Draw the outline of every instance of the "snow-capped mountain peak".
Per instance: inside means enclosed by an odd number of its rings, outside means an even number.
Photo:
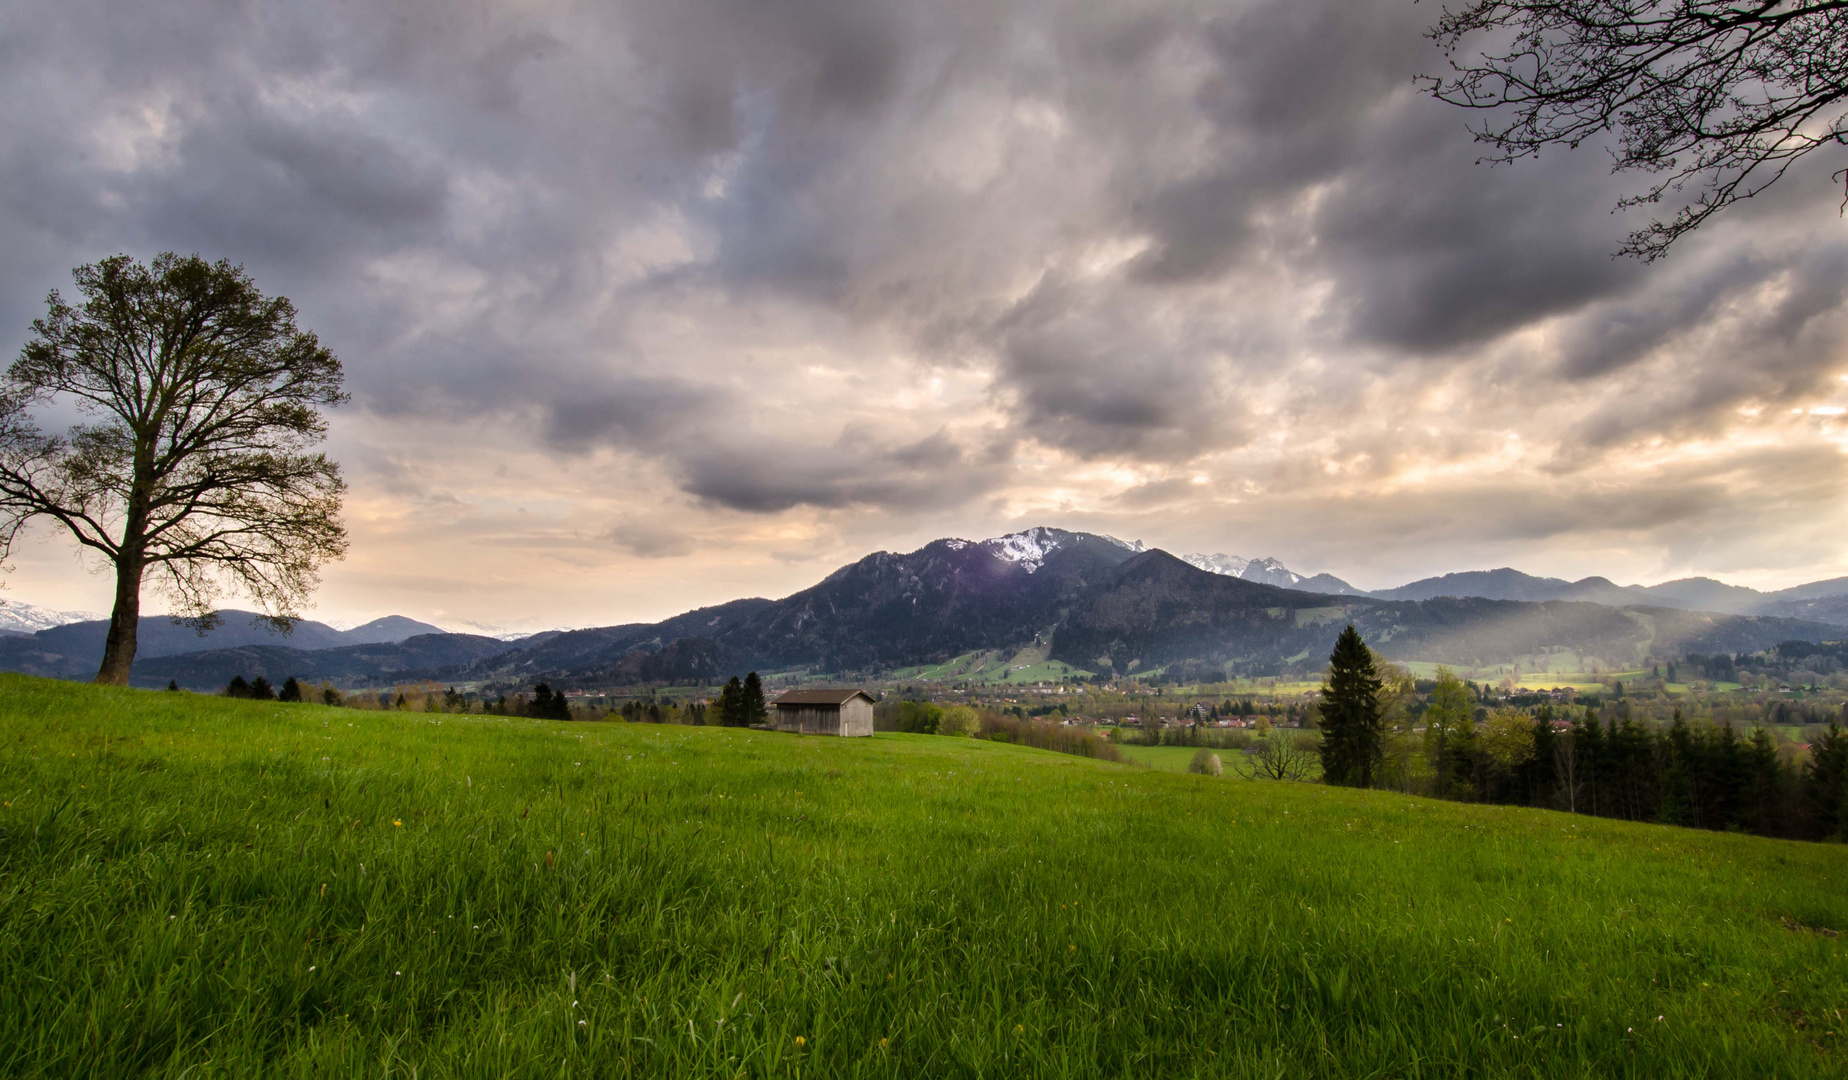
[[[1031,574],[1043,564],[1045,558],[1061,547],[1067,534],[1061,535],[1060,531],[1036,526],[1024,531],[982,541],[981,546],[1003,560],[1021,565]]]
[[[1225,576],[1242,577],[1251,561],[1240,557],[1217,553],[1210,555],[1195,553],[1181,556],[1182,560],[1200,569]]]
[[[1263,557],[1249,562],[1241,576],[1248,580],[1259,580],[1265,583],[1288,587],[1293,586],[1304,580],[1303,576],[1290,570],[1273,557]]]
[[[1145,549],[1140,541],[1126,542],[1111,536],[1073,532],[1047,527],[1034,527],[1023,531],[981,541],[978,545],[998,558],[1020,565],[1029,573],[1035,572],[1051,554],[1075,542],[1092,538],[1099,539],[1131,552],[1140,552]],[[962,541],[952,541],[952,545],[961,545]]]
[[[55,610],[12,600],[0,600],[0,631],[9,631],[28,634],[72,623],[100,620],[108,616],[88,612]]]
[[[1274,557],[1250,559],[1218,553],[1210,555],[1196,553],[1181,556],[1182,560],[1196,567],[1213,573],[1281,587],[1293,587],[1305,580],[1304,576],[1290,570]]]

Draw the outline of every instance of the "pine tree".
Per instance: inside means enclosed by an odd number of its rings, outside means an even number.
[[[749,722],[745,709],[745,692],[741,680],[735,674],[722,688],[718,705],[721,726],[730,727],[747,726]]]
[[[760,724],[767,720],[767,707],[761,679],[757,672],[752,671],[747,674],[742,685],[742,702],[745,714],[745,725]]]
[[[1658,819],[1666,824],[1696,825],[1698,816],[1694,790],[1695,772],[1692,734],[1678,708],[1674,712],[1671,726],[1663,741],[1665,763],[1661,770],[1661,793],[1658,805]]]
[[[228,683],[224,693],[229,698],[246,699],[251,696],[251,686],[241,675],[236,675]]]
[[[1761,726],[1755,729],[1745,751],[1746,789],[1744,815],[1744,823],[1749,830],[1760,835],[1783,835],[1785,831],[1786,780],[1784,767],[1778,756],[1775,742],[1768,730]]]
[[[278,700],[284,702],[301,702],[303,698],[302,689],[296,677],[290,676],[285,681],[278,695]]]
[[[1848,796],[1848,731],[1844,731],[1837,722],[1831,721],[1828,730],[1811,743],[1810,759],[1805,778],[1806,794],[1818,837],[1834,837],[1848,832],[1848,814],[1843,813],[1844,796]]]
[[[257,700],[275,700],[275,693],[272,684],[263,676],[257,676],[250,685],[249,696]]]
[[[1330,666],[1322,692],[1321,715],[1322,739],[1320,749],[1325,783],[1368,788],[1382,754],[1382,717],[1378,696],[1382,683],[1375,673],[1373,656],[1351,624],[1340,634],[1330,658]]]
[[[176,680],[171,679],[167,691],[176,692],[180,689]]]
[[[555,693],[547,683],[541,683],[534,686],[534,696],[528,707],[528,715],[533,718],[563,720],[571,720],[569,701],[562,691]]]

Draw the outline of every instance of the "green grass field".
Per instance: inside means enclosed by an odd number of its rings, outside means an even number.
[[[1117,744],[1117,749],[1129,762],[1149,768],[1172,772],[1187,772],[1190,763],[1196,752],[1196,748],[1173,746],[1145,746],[1126,744]],[[1229,768],[1229,756],[1238,752],[1237,751],[1218,751]]]
[[[346,711],[0,677],[0,1073],[9,1076],[651,1076],[1822,1077],[1847,1075],[1848,966],[1837,930],[1848,929],[1848,849],[1324,788],[1188,776],[964,739],[910,736],[831,740],[735,730]]]

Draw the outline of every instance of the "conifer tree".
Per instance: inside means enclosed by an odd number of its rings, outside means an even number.
[[[1775,741],[1768,730],[1761,726],[1754,730],[1745,752],[1746,790],[1745,826],[1752,832],[1762,835],[1780,835],[1785,827],[1786,782],[1783,765],[1778,756]]]
[[[1382,752],[1382,720],[1379,694],[1382,684],[1375,671],[1373,655],[1350,623],[1339,637],[1330,658],[1330,668],[1322,691],[1321,716],[1322,738],[1320,749],[1325,783],[1361,787],[1370,786]]]
[[[749,722],[746,717],[744,688],[740,678],[734,675],[722,688],[718,705],[721,726],[730,727],[747,726]]]
[[[250,684],[249,693],[250,697],[257,700],[275,700],[275,692],[271,683],[263,676],[258,676]]]
[[[285,681],[278,695],[278,700],[285,702],[301,702],[303,698],[301,685],[295,677],[290,676]]]
[[[251,694],[250,684],[240,675],[236,675],[229,682],[224,693],[227,697],[241,699],[249,698]]]
[[[742,683],[742,702],[745,714],[745,726],[762,723],[767,719],[767,707],[761,679],[757,672],[751,670]]]
[[[1837,722],[1832,720],[1827,731],[1812,742],[1806,780],[1806,792],[1819,837],[1848,836],[1848,814],[1843,813],[1844,796],[1848,796],[1848,731],[1844,731]]]
[[[571,720],[568,698],[562,691],[556,692],[546,683],[541,683],[534,686],[534,696],[528,707],[528,716],[535,718],[542,719]]]

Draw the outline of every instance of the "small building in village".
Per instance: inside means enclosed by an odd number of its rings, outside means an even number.
[[[781,695],[771,703],[773,725],[776,730],[806,734],[844,736],[872,736],[874,700],[866,691],[857,688],[798,689]]]

